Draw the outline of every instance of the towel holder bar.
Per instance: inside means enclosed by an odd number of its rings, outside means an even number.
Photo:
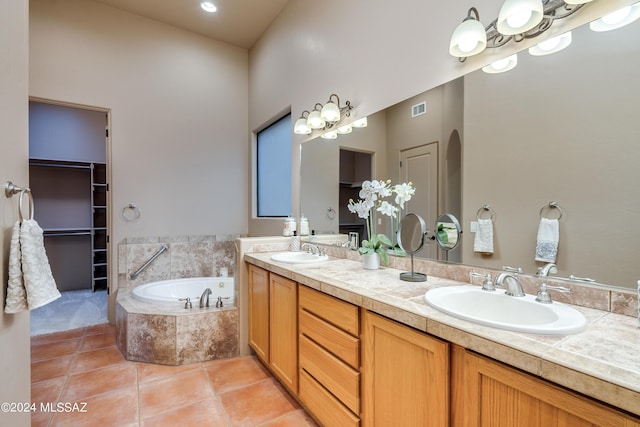
[[[492,221],[495,214],[493,210],[491,209],[490,205],[486,204],[479,209],[478,210],[476,216],[479,221],[481,219],[480,216],[484,211],[488,211],[490,215],[490,218]]]
[[[27,187],[20,187],[14,184],[10,181],[5,182],[5,196],[7,197],[11,197],[16,194],[20,193],[24,191],[26,192],[30,192],[31,190]]]
[[[551,211],[549,210],[557,209],[559,213],[559,217],[555,219],[559,220],[561,219],[563,215],[563,211],[562,209],[557,202],[553,201],[551,201],[540,209],[540,214],[539,214],[541,219],[543,218],[543,214],[548,210]]]

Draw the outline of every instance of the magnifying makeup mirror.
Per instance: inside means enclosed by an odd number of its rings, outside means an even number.
[[[414,272],[414,254],[421,250],[424,244],[424,238],[427,231],[424,220],[419,216],[410,212],[400,223],[398,233],[398,241],[400,248],[410,255],[411,259],[411,272],[404,272],[400,274],[400,279],[405,281],[416,282],[420,282],[428,280],[426,274]]]
[[[447,213],[448,214],[443,214],[438,217],[435,224],[435,239],[439,247],[446,251],[452,250],[456,248],[460,242],[461,228],[459,222],[455,216]]]

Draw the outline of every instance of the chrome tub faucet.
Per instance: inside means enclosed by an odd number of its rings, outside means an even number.
[[[210,288],[206,288],[203,292],[200,298],[199,305],[200,309],[201,308],[209,307],[209,297],[212,293],[211,289]]]

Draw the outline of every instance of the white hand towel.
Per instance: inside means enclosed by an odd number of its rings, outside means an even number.
[[[492,219],[478,219],[478,228],[475,234],[474,241],[474,251],[479,253],[490,254],[494,253],[493,230],[493,224]]]
[[[5,308],[5,313],[17,313],[28,309],[27,302],[27,296],[24,284],[22,271],[20,243],[20,223],[19,221],[14,224],[10,245],[8,276],[8,284]]]
[[[541,218],[538,230],[535,260],[545,262],[556,262],[559,240],[559,223],[558,219],[553,219]]]
[[[43,231],[34,219],[23,220],[20,230],[20,237],[22,257],[22,267],[24,278],[24,282],[27,293],[27,301],[30,310],[43,306],[61,297],[52,274],[44,246]]]

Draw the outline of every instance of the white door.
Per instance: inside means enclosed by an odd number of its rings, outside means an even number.
[[[426,223],[427,229],[432,234],[438,210],[438,143],[436,142],[400,151],[400,157],[401,161],[400,174],[402,182],[407,182],[411,181],[416,189],[415,195],[408,203],[404,213],[413,213],[422,217]],[[425,246],[416,256],[433,259],[437,259],[437,246],[435,242],[429,239],[425,239]]]

